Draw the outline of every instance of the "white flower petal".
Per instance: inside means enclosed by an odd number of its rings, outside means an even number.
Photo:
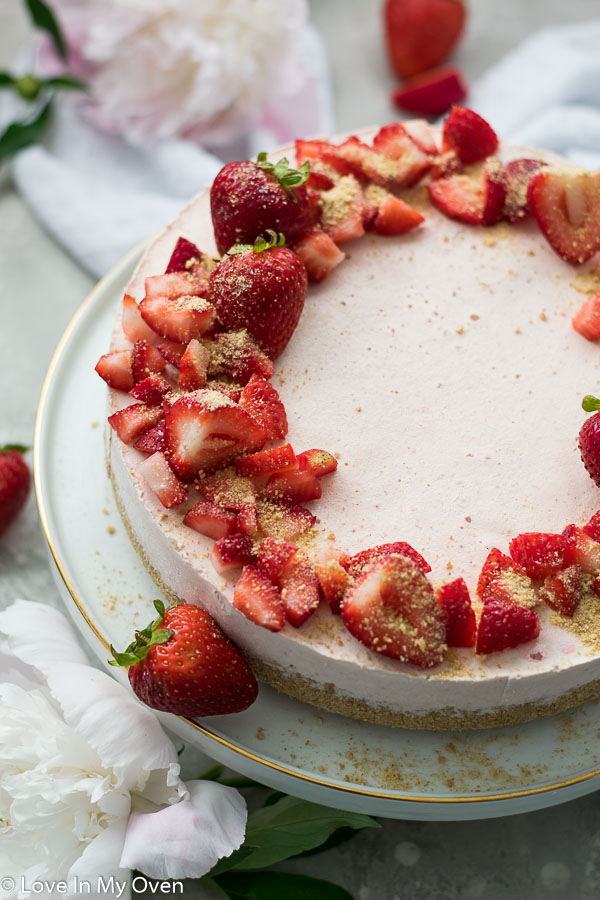
[[[9,647],[8,641],[4,640],[0,640],[0,682],[18,685],[27,690],[34,689],[39,689],[42,685],[41,677],[39,672],[31,666],[23,662],[20,658],[15,655]]]
[[[130,875],[129,871],[123,869],[120,863],[127,827],[127,817],[115,821],[90,842],[70,869],[68,875],[69,880],[76,878],[96,883],[98,876],[103,876],[105,883],[111,874],[121,881]]]
[[[88,660],[74,631],[63,614],[49,606],[36,602],[17,599],[11,606],[0,612],[0,630],[6,634],[9,640],[9,646],[15,655],[25,663],[36,668],[45,674],[48,665],[59,661],[88,665]]]
[[[130,818],[121,859],[121,867],[135,868],[156,879],[200,877],[208,872],[221,857],[228,856],[243,843],[247,817],[245,801],[238,791],[210,781],[196,781],[186,783],[190,798],[153,813],[133,813]]]

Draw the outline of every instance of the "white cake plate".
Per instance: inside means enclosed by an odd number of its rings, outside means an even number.
[[[551,806],[600,788],[600,704],[595,701],[565,714],[524,725],[483,731],[442,733],[405,730],[373,725],[326,713],[261,686],[258,701],[244,713],[195,721],[161,713],[163,724],[223,764],[267,785],[321,804],[388,817],[421,820],[461,820],[501,816]],[[123,291],[143,250],[137,247],[97,285],[75,316],[59,344],[46,377],[38,411],[35,442],[35,477],[38,503],[59,589],[74,621],[96,654],[106,663],[109,643],[123,649],[136,627],[148,623],[158,591],[128,539],[117,510],[105,466],[106,387],[93,370],[97,360],[108,348],[115,316]],[[127,685],[125,671],[106,668]]]

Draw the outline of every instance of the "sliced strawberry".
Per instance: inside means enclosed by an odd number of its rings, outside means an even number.
[[[495,547],[489,553],[485,561],[478,579],[477,589],[477,594],[482,597],[488,585],[506,571],[511,571],[524,575],[524,570],[512,558],[504,554]]]
[[[101,356],[95,367],[95,370],[111,388],[119,390],[128,391],[132,389],[135,383],[132,371],[130,350],[117,350]]]
[[[173,272],[185,272],[189,270],[192,264],[201,262],[203,257],[202,253],[195,244],[185,238],[180,236],[177,241],[174,249],[164,273],[169,274]]]
[[[530,208],[542,232],[556,253],[570,263],[577,264],[587,261],[600,249],[600,174],[573,167],[565,168],[547,166],[534,174],[529,183],[527,197]]]
[[[139,310],[138,304],[132,296],[125,294],[123,298],[122,315],[122,328],[126,337],[133,343],[139,340],[145,340],[151,343],[157,342],[157,335],[144,321]]]
[[[163,418],[163,410],[159,407],[150,407],[140,403],[131,405],[109,416],[108,421],[119,437],[125,443],[130,443],[154,426]]]
[[[271,537],[266,537],[260,543],[255,551],[257,568],[267,576],[273,583],[277,583],[280,575],[285,565],[297,551],[298,547],[291,542]]]
[[[509,161],[505,166],[507,179],[507,193],[504,206],[503,217],[510,222],[517,222],[530,214],[527,198],[529,183],[534,174],[546,164],[540,160],[525,158]]]
[[[304,262],[307,272],[309,281],[318,283],[325,279],[345,258],[346,254],[342,252],[329,235],[320,229],[315,229],[300,236],[291,247]]]
[[[583,591],[582,569],[576,565],[572,565],[554,575],[550,576],[545,580],[540,592],[541,598],[553,609],[565,616],[572,617],[581,600]]]
[[[179,343],[171,341],[164,341],[157,344],[157,348],[166,361],[168,363],[178,368],[185,352],[187,345],[183,343]]]
[[[187,497],[187,487],[179,480],[170,467],[165,456],[162,452],[156,452],[140,464],[139,470],[164,507],[170,508],[180,505]]]
[[[353,636],[369,648],[383,655],[424,668],[435,666],[443,661],[446,651],[444,622],[431,585],[418,566],[407,556],[391,555],[380,560],[367,568],[363,575],[347,590],[342,608],[344,623]]]
[[[129,392],[132,397],[145,404],[151,406],[157,406],[162,404],[163,398],[173,390],[172,385],[161,375],[156,373],[150,375],[135,385],[133,389]]]
[[[531,579],[543,579],[558,572],[565,567],[565,553],[567,546],[567,540],[563,535],[542,533],[524,533],[512,539],[509,546],[509,550],[513,559],[526,573]]]
[[[454,151],[462,163],[466,165],[482,160],[496,152],[498,145],[497,135],[486,121],[472,110],[459,106],[454,106],[444,122],[442,132],[442,151]]]
[[[503,165],[496,158],[486,161],[479,182],[466,175],[456,175],[429,182],[427,188],[431,199],[435,206],[447,216],[469,224],[492,225],[502,218],[506,194],[506,177]]]
[[[205,499],[231,511],[239,512],[247,505],[255,506],[255,490],[251,480],[238,474],[231,468],[197,480],[195,485]]]
[[[385,161],[385,166],[379,164],[380,172],[380,178],[371,180],[386,187],[392,187],[396,188],[409,187],[417,183],[431,167],[431,159],[428,153],[424,152],[409,134],[403,123],[395,122],[382,127],[373,139],[373,148]],[[386,174],[393,172],[393,177],[385,179]],[[390,161],[394,161],[394,166],[390,166]]]
[[[171,466],[177,475],[185,481],[192,481],[201,470],[213,469],[225,465],[241,454],[259,448],[265,442],[264,430],[240,407],[218,392],[206,390],[200,390],[181,397],[167,410],[165,420],[165,440],[167,457]]]
[[[239,403],[249,414],[253,416],[265,431],[268,440],[284,439],[288,430],[288,423],[285,409],[275,388],[269,382],[257,375],[253,375],[241,392]]]
[[[284,565],[278,577],[278,581],[286,613],[286,619],[295,628],[300,627],[317,608],[320,600],[319,583],[314,567],[304,552],[299,549]]]
[[[145,279],[145,298],[164,298],[174,300],[186,296],[206,297],[208,293],[208,279],[205,273],[200,273],[185,271],[179,271],[161,275],[153,276]]]
[[[240,475],[251,476],[271,473],[291,467],[297,467],[297,461],[292,447],[288,442],[284,445],[266,450],[241,458],[236,461],[236,466],[237,470]]]
[[[590,586],[590,588],[596,595],[596,596],[600,597],[600,577],[596,577],[592,582]]]
[[[290,468],[286,470],[279,471],[272,474],[263,490],[264,495],[274,498],[281,498],[300,503],[318,499],[322,496],[322,489],[319,481],[311,469]]]
[[[429,123],[424,119],[412,119],[401,122],[404,129],[416,145],[425,153],[432,156],[437,156],[439,151],[435,135]]]
[[[363,217],[366,209],[361,188],[359,183],[353,175],[348,175],[342,177],[332,189],[321,193],[321,224],[324,230],[337,245],[360,237],[364,234]]]
[[[144,321],[159,335],[169,341],[186,344],[194,338],[199,338],[204,335],[213,323],[215,314],[214,307],[203,297],[188,295],[184,295],[172,300],[162,296],[151,297],[147,295],[141,302],[139,308]]]
[[[132,373],[136,384],[146,379],[149,375],[162,372],[166,365],[165,359],[156,348],[144,340],[139,340],[135,344],[132,350]]]
[[[183,524],[216,541],[231,534],[235,530],[236,520],[236,515],[210,502],[201,501],[188,511],[183,520]]]
[[[413,229],[424,222],[425,218],[416,210],[403,201],[376,185],[370,185],[365,192],[365,199],[367,206],[373,210],[365,225],[367,229],[383,235],[401,235]]]
[[[467,91],[460,71],[454,67],[446,67],[428,71],[409,80],[400,88],[394,90],[391,96],[392,102],[402,109],[421,115],[434,117],[442,115],[454,104],[460,103],[466,97]]]
[[[236,532],[254,537],[258,532],[258,521],[255,503],[245,503],[237,514],[236,521]]]
[[[253,558],[252,551],[252,538],[244,534],[231,534],[216,541],[211,550],[210,557],[214,567],[219,574],[224,574],[252,563]]]
[[[597,542],[600,542],[600,510],[594,514],[583,528],[583,532]]]
[[[500,600],[493,600],[484,607],[479,624],[477,637],[476,654],[487,654],[512,648],[524,643],[531,641],[538,637],[540,630],[540,620],[534,611],[521,606],[505,603]]]
[[[341,565],[338,554],[331,550],[323,550],[315,563],[315,571],[324,597],[334,614],[340,614],[344,595],[349,583],[349,578],[345,568]]]
[[[337,460],[333,455],[326,451],[317,449],[313,449],[304,451],[297,456],[298,464],[301,469],[308,467],[313,473],[318,478],[336,471],[338,464]]]
[[[312,168],[308,179],[306,185],[309,196],[312,191],[318,192],[323,190],[327,190],[334,186],[337,179],[328,174],[327,170],[323,171],[319,171],[319,168],[324,165],[317,162],[315,167]]]
[[[600,292],[586,300],[572,319],[572,328],[589,341],[594,341],[600,339]]]
[[[575,525],[571,524],[562,531],[567,540],[567,544],[565,552],[565,566],[579,565],[585,574],[597,575],[600,573],[600,544],[593,539],[582,529]]]
[[[292,541],[312,528],[317,523],[317,518],[309,510],[298,504],[284,500],[274,500],[270,498],[262,498],[257,501],[257,512],[259,529],[266,537],[273,537],[285,541]]]
[[[470,599],[468,588],[463,578],[458,578],[452,582],[444,585],[436,591],[436,598],[441,610],[443,619],[446,629],[446,643],[452,647],[470,647],[475,645],[477,632],[477,626],[475,614]]]
[[[179,364],[180,372],[178,379],[178,384],[179,388],[185,391],[193,391],[205,387],[207,380],[207,371],[210,358],[210,350],[196,339],[192,339],[189,343],[185,351],[182,356]]]
[[[485,587],[482,596],[484,606],[491,602],[499,601],[503,603],[520,606],[527,608],[533,608],[539,604],[539,596],[530,578],[525,574],[507,569],[502,572]]]
[[[241,396],[241,389],[238,385],[212,379],[207,382],[207,388],[223,394],[235,403],[239,403]]]
[[[284,627],[286,620],[286,614],[285,607],[278,588],[262,573],[252,565],[246,565],[234,589],[233,606],[255,623],[273,632],[279,631]]]
[[[266,380],[271,378],[274,370],[273,361],[258,347],[246,330],[234,332],[227,332],[216,335],[211,346],[211,356],[209,366],[209,375],[214,376],[224,375],[241,384],[246,384],[254,374]]]
[[[443,153],[439,153],[434,159],[430,173],[430,180],[434,181],[458,174],[462,174],[463,166],[455,151],[446,151]]]
[[[134,442],[135,448],[146,453],[150,453],[163,452],[165,448],[164,427],[164,420],[143,434]]]
[[[431,572],[431,567],[417,551],[409,544],[405,542],[391,542],[361,551],[353,556],[348,558],[342,563],[347,570],[351,578],[356,579],[373,563],[380,561],[391,555],[401,555],[409,558],[425,573]]]

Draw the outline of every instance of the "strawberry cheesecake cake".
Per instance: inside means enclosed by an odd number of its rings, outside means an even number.
[[[538,151],[500,144],[491,126],[469,109],[454,107],[440,130],[419,121],[396,123],[339,141],[305,141],[254,161],[230,163],[149,246],[126,290],[109,351],[95,367],[109,385],[108,464],[120,510],[134,545],[165,596],[203,606],[244,653],[258,679],[317,707],[377,723],[431,729],[486,727],[524,721],[565,709],[600,695],[600,432],[582,410],[581,401],[599,382],[597,341],[600,337],[600,177]]]

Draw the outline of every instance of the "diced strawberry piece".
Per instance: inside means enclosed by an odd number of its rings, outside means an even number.
[[[314,567],[304,552],[298,550],[284,565],[279,575],[278,580],[282,598],[286,612],[286,619],[293,627],[298,628],[312,615],[318,606],[320,601],[319,582]]]
[[[430,181],[436,181],[439,179],[444,179],[457,174],[461,174],[463,169],[463,165],[454,151],[447,151],[437,155],[434,160],[430,172]]]
[[[253,375],[241,392],[239,403],[249,414],[253,416],[265,431],[268,440],[284,439],[288,430],[288,423],[285,409],[275,388],[260,376]]]
[[[431,585],[417,565],[407,556],[391,555],[380,560],[367,568],[363,575],[347,590],[342,608],[343,620],[349,631],[367,647],[383,655],[424,668],[435,666],[443,661],[446,651],[444,622]]]
[[[164,430],[165,426],[163,420],[143,434],[134,442],[135,448],[143,452],[148,453],[163,452],[165,448]]]
[[[258,521],[255,503],[247,503],[242,506],[237,515],[236,522],[236,531],[244,535],[255,536],[258,531]]]
[[[157,339],[157,335],[144,321],[139,310],[138,304],[132,296],[125,294],[123,298],[122,315],[122,328],[126,337],[133,343],[139,340],[145,340],[151,343],[155,343]]]
[[[600,542],[600,510],[594,514],[583,528],[582,531],[595,541]]]
[[[209,476],[198,479],[195,485],[205,499],[231,511],[239,512],[247,505],[254,506],[256,496],[254,486],[250,479],[239,475],[232,469],[226,469]]]
[[[323,153],[329,151],[335,154],[335,146],[323,141],[315,140],[311,141],[298,139],[295,142],[296,158],[298,166],[308,159],[311,163],[317,160],[322,159]]]
[[[309,281],[318,283],[325,279],[344,259],[346,254],[341,251],[329,235],[320,229],[316,229],[300,236],[292,245],[292,249],[298,254],[305,264]]]
[[[405,542],[391,542],[361,551],[342,563],[347,570],[351,578],[356,579],[373,563],[380,561],[391,555],[401,555],[409,558],[425,573],[431,572],[431,567],[417,551],[409,544]]]
[[[308,179],[306,185],[308,191],[317,191],[327,190],[333,187],[336,181],[326,173],[314,168],[312,168]]]
[[[344,595],[349,583],[348,574],[340,562],[338,554],[334,551],[324,550],[315,563],[315,571],[324,597],[334,614],[340,614]]]
[[[257,449],[264,444],[265,437],[263,429],[240,407],[218,392],[206,390],[200,390],[183,396],[173,403],[167,411],[165,419],[165,441],[167,457],[171,466],[177,475],[185,481],[192,481],[201,470],[214,469],[225,465],[241,454]]]
[[[477,590],[477,594],[482,597],[488,585],[506,571],[510,571],[522,574],[525,574],[523,569],[510,557],[504,554],[495,547],[489,553],[485,561],[478,579]]]
[[[256,550],[256,566],[262,572],[272,581],[276,584],[285,565],[298,550],[297,546],[291,542],[271,537],[266,537],[261,541]]]
[[[210,502],[202,501],[188,511],[183,520],[183,524],[216,541],[231,534],[235,530],[236,515]]]
[[[579,264],[589,260],[600,248],[600,174],[573,167],[569,168],[546,166],[533,175],[529,183],[527,197],[530,208],[542,232],[556,253],[568,262]]]
[[[163,410],[159,407],[150,407],[140,403],[131,405],[113,414],[108,418],[108,422],[115,431],[123,443],[129,443],[154,426],[163,418]]]
[[[600,339],[600,292],[586,300],[572,319],[572,328],[589,341],[594,341]]]
[[[135,384],[131,365],[131,350],[117,350],[101,356],[94,369],[112,389],[127,391],[131,390]]]
[[[446,643],[452,647],[470,647],[475,645],[477,632],[477,626],[475,614],[471,604],[468,588],[463,578],[458,578],[452,582],[444,585],[436,591],[436,598],[441,610],[443,619],[446,629]]]
[[[208,278],[204,275],[185,271],[179,271],[161,275],[153,276],[145,279],[145,297],[151,299],[162,298],[174,300],[183,297],[191,296],[206,297],[208,293]]]
[[[209,366],[209,375],[214,376],[224,375],[241,384],[246,384],[254,374],[268,381],[272,376],[274,369],[272,360],[264,353],[260,349],[245,330],[235,332],[227,332],[216,335],[211,346],[211,356]]]
[[[255,623],[273,632],[279,631],[284,627],[286,620],[286,614],[285,607],[278,588],[262,573],[252,565],[246,565],[234,589],[233,606]]]
[[[531,579],[543,579],[558,572],[565,567],[565,553],[567,545],[567,540],[563,535],[540,533],[524,533],[512,539],[509,546],[509,550],[513,559],[526,573]]]
[[[168,363],[178,368],[185,351],[187,346],[186,344],[169,341],[165,341],[158,344],[157,348],[166,361]]]
[[[384,164],[378,163],[379,171],[379,178],[371,179],[376,183],[386,187],[409,187],[417,183],[431,167],[431,161],[429,153],[423,151],[416,141],[411,137],[404,123],[394,122],[382,127],[373,139],[373,149],[384,159]],[[393,178],[385,177],[389,172],[393,172]],[[394,167],[390,166],[390,161],[395,162]]]
[[[129,392],[132,397],[145,404],[151,406],[156,406],[161,405],[164,397],[172,391],[172,385],[161,375],[156,373],[150,375],[135,385],[133,389]]]
[[[476,654],[486,654],[516,647],[533,640],[538,637],[540,629],[540,622],[536,613],[532,610],[521,606],[504,603],[499,600],[493,600],[484,607],[479,624],[477,637]]]
[[[582,529],[575,525],[571,524],[562,531],[567,540],[567,545],[565,551],[565,566],[579,565],[585,574],[597,575],[600,573],[600,544],[594,540]]]
[[[507,193],[504,206],[503,217],[510,222],[516,222],[528,216],[530,212],[527,198],[529,183],[534,174],[547,164],[538,159],[520,158],[506,163],[505,167],[507,179]]]
[[[304,451],[297,456],[298,464],[301,469],[308,467],[313,473],[318,478],[336,471],[338,464],[337,460],[333,455],[326,451],[317,449],[313,449]]]
[[[432,156],[437,156],[439,150],[434,133],[429,123],[424,119],[410,119],[401,123],[405,131],[417,146],[425,153]]]
[[[285,499],[301,503],[321,498],[322,490],[318,479],[310,469],[291,468],[286,470],[275,472],[269,479],[263,491],[266,496]]]
[[[383,235],[401,235],[413,229],[425,221],[425,217],[416,210],[400,199],[380,188],[376,185],[371,185],[365,192],[365,199],[368,206],[373,208],[373,213],[364,225],[367,229]]]
[[[600,577],[596,577],[592,582],[590,586],[590,588],[596,595],[596,596],[600,597]]]
[[[204,335],[213,323],[215,312],[213,307],[204,297],[185,295],[172,300],[162,296],[151,297],[147,295],[141,302],[139,308],[143,318],[157,334],[169,341],[186,344],[194,338],[199,338]]]
[[[292,447],[288,442],[284,445],[266,450],[241,458],[236,461],[236,467],[239,474],[247,476],[251,476],[271,473],[291,467],[297,468],[297,461]]]
[[[223,394],[237,404],[241,398],[241,388],[236,385],[229,383],[212,379],[207,382],[207,388]]]
[[[210,351],[196,339],[192,339],[189,343],[181,358],[179,366],[180,370],[178,381],[178,385],[182,390],[189,391],[197,390],[206,386],[207,378],[207,371],[210,358]]]
[[[487,122],[480,116],[472,110],[459,106],[454,106],[444,122],[442,133],[442,152],[453,150],[464,165],[469,165],[492,155],[498,147],[498,139],[496,134]]]
[[[148,458],[139,466],[139,470],[164,507],[171,508],[181,504],[187,497],[187,487],[179,480],[170,467],[165,456],[162,452],[157,452]]]
[[[431,199],[435,206],[447,216],[469,224],[488,225],[496,224],[502,218],[506,194],[506,177],[503,165],[496,158],[486,161],[479,182],[467,175],[456,175],[429,182],[427,188]]]
[[[323,229],[337,245],[361,237],[364,233],[363,218],[365,210],[365,205],[361,188],[359,183],[353,175],[348,175],[341,178],[337,184],[331,189],[322,193],[321,198],[321,222]]]
[[[246,534],[231,534],[216,541],[211,550],[210,558],[217,572],[222,575],[252,563],[252,539]]]
[[[266,537],[274,537],[284,541],[292,541],[302,534],[310,530],[317,523],[317,518],[306,508],[290,501],[267,498],[257,500],[257,512],[259,529]]]
[[[524,574],[506,569],[490,582],[483,591],[482,600],[485,606],[491,602],[499,601],[506,604],[521,606],[527,608],[533,608],[539,604],[539,597],[530,578]]]
[[[192,263],[201,262],[203,255],[196,245],[185,238],[180,236],[177,241],[174,249],[166,269],[164,273],[169,274],[173,272],[188,271]]]
[[[447,67],[428,71],[409,80],[401,87],[393,91],[391,96],[392,102],[402,109],[421,115],[434,117],[442,115],[454,104],[460,103],[466,97],[467,91],[460,71],[454,67]]]
[[[578,565],[572,565],[554,575],[547,577],[540,591],[541,598],[553,609],[565,616],[572,617],[581,600],[583,591],[582,570]]]
[[[162,372],[166,365],[165,359],[156,348],[144,340],[139,340],[134,345],[131,356],[132,362],[132,373],[136,384],[146,379],[149,375]]]

